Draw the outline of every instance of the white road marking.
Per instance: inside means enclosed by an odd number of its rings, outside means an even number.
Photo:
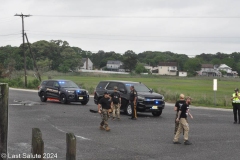
[[[60,129],[56,126],[51,124],[51,126],[58,130],[59,131],[64,133],[68,133],[64,131],[65,130]],[[74,136],[83,140],[92,140],[81,136],[76,135]]]

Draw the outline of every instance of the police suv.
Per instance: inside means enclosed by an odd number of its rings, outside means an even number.
[[[46,102],[48,98],[53,99],[59,100],[60,102],[64,104],[72,102],[81,102],[81,104],[85,105],[88,103],[89,99],[89,94],[87,90],[81,88],[76,84],[73,82],[69,80],[45,80],[41,82],[41,83],[38,87],[38,96],[39,96],[41,101],[44,102]]]
[[[135,90],[136,90],[138,95],[137,100],[137,111],[140,112],[151,112],[153,116],[160,116],[165,106],[164,96],[160,94],[154,92],[142,83],[141,82],[121,81],[108,80],[104,81],[100,81],[96,88],[95,89],[94,96],[94,100],[95,104],[98,104],[99,100],[103,97],[104,92],[108,92],[111,94],[114,90],[114,88],[116,85],[121,96],[121,107],[120,109],[124,111],[126,114],[131,115],[132,111],[131,106],[129,103],[130,93],[130,86],[134,86]]]

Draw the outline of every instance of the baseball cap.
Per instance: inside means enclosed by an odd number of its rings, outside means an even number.
[[[110,94],[107,92],[107,91],[103,93],[105,94]]]
[[[239,91],[239,89],[237,88],[233,91]]]

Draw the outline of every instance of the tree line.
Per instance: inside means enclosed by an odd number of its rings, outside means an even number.
[[[44,71],[55,70],[61,72],[67,72],[70,70],[75,70],[76,67],[83,65],[81,59],[84,58],[89,58],[93,63],[95,69],[100,69],[105,67],[108,60],[118,60],[124,62],[124,68],[138,73],[145,72],[144,64],[146,64],[154,67],[158,66],[159,62],[177,62],[179,71],[187,71],[188,75],[192,76],[196,75],[196,71],[199,71],[201,68],[201,64],[211,64],[215,65],[226,64],[234,70],[240,73],[240,52],[234,52],[230,54],[223,53],[219,52],[214,54],[207,53],[203,53],[192,58],[191,58],[184,54],[179,54],[168,51],[164,52],[156,51],[146,51],[136,54],[133,50],[128,50],[123,54],[113,52],[105,52],[102,50],[100,50],[96,53],[92,53],[91,51],[87,51],[77,47],[70,46],[67,41],[57,40],[53,40],[49,41],[42,40],[30,44],[32,52],[35,56],[36,62],[39,70]],[[24,69],[24,57],[23,48],[22,44],[18,47],[14,47],[9,45],[0,47],[0,76],[5,77],[10,74],[14,71]],[[26,55],[26,68],[29,70],[34,70],[33,58],[26,43],[24,46],[24,51]]]

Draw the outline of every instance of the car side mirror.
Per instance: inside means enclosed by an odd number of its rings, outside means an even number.
[[[151,87],[150,90],[151,94],[153,91],[153,89]]]

